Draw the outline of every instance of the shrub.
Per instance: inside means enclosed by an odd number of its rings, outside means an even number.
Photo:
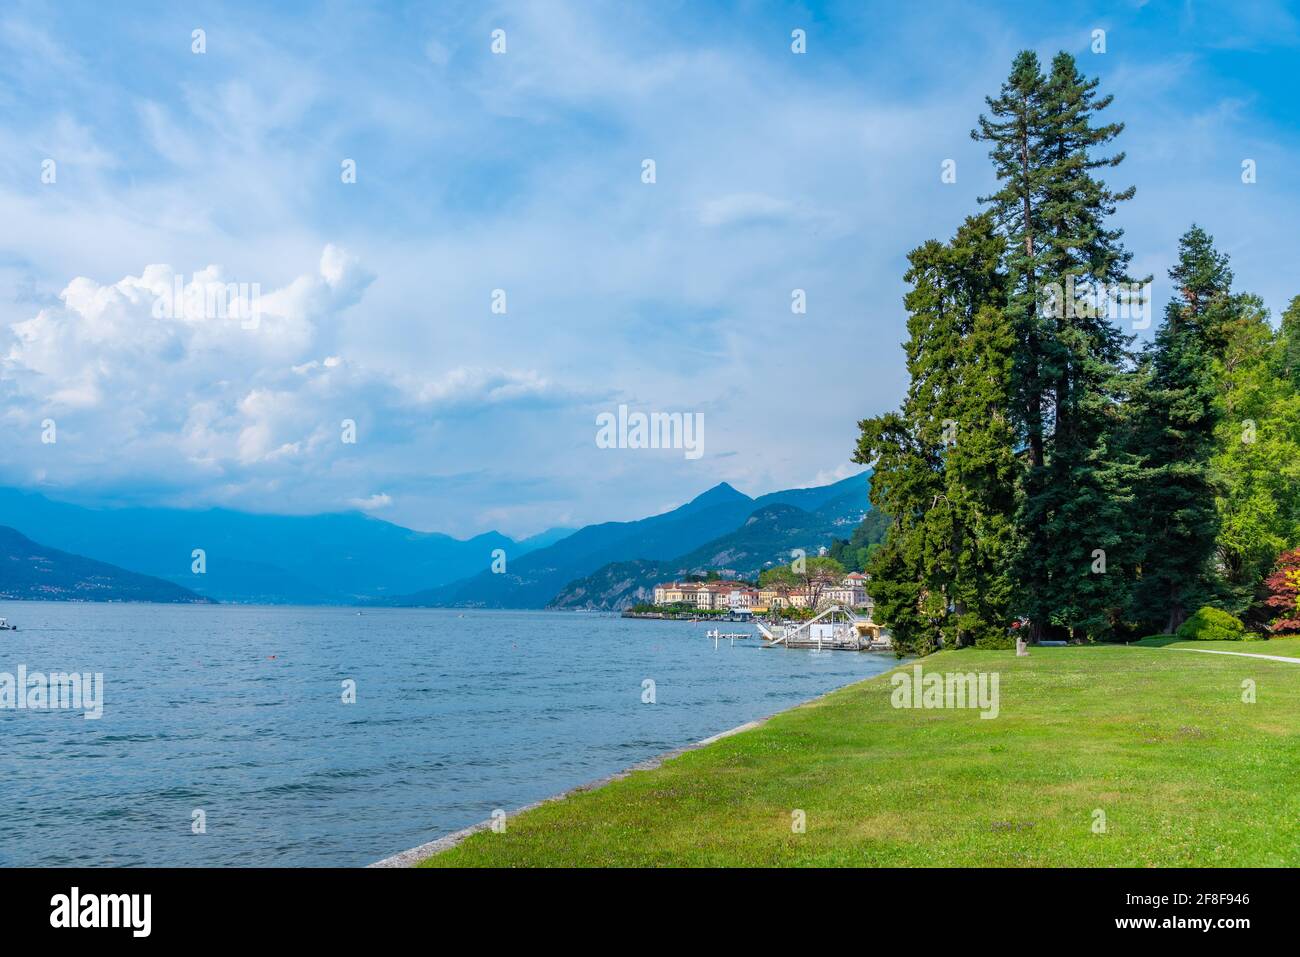
[[[1300,633],[1300,549],[1294,549],[1278,556],[1274,573],[1266,580],[1269,595],[1264,604],[1279,615],[1269,623],[1269,631],[1275,635]]]
[[[1008,633],[990,633],[982,635],[975,640],[974,648],[985,650],[1005,650],[1015,648],[1016,643],[1015,635]]]
[[[1186,620],[1177,632],[1178,637],[1183,640],[1236,641],[1243,640],[1246,635],[1245,627],[1241,620],[1226,611],[1209,606],[1204,606]]]

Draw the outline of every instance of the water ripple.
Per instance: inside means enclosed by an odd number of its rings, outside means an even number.
[[[103,672],[104,717],[89,721],[73,712],[0,711],[0,771],[10,783],[0,804],[0,863],[8,865],[361,865],[483,819],[498,807],[513,809],[888,668],[891,660],[867,655],[764,650],[752,642],[714,649],[699,624],[540,612],[453,612],[434,610],[368,610],[362,617],[347,609],[20,603],[4,612],[22,626],[0,647],[0,670]],[[356,682],[356,703],[342,702],[345,678]],[[645,679],[654,681],[655,703],[642,703]]]

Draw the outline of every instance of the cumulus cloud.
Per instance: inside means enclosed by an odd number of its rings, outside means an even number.
[[[366,480],[358,461],[446,426],[447,421],[493,407],[564,400],[567,393],[534,371],[457,366],[429,376],[397,371],[325,352],[374,277],[353,256],[327,245],[316,268],[236,309],[212,309],[227,294],[238,296],[244,285],[214,264],[186,277],[169,265],[154,264],[110,284],[79,276],[68,283],[56,304],[12,325],[4,353],[0,416],[13,433],[30,438],[0,466],[7,482],[76,486],[109,481],[155,483],[165,475],[195,500],[312,485],[311,500],[318,507],[345,503],[370,511],[391,506],[389,494],[347,495],[345,489]],[[56,441],[41,449],[36,441],[46,420],[56,422]]]
[[[86,277],[73,278],[60,294],[61,305],[42,309],[33,318],[11,325],[12,340],[4,356],[5,372],[23,387],[30,416],[112,405],[117,412],[127,409],[158,414],[161,406],[216,392],[241,402],[245,396],[236,380],[247,368],[256,368],[259,376],[274,377],[277,369],[309,354],[340,310],[354,303],[367,282],[364,272],[327,246],[319,272],[299,277],[286,288],[261,295],[256,283],[233,280],[218,266],[207,266],[187,278],[168,265],[147,265],[140,274],[106,285]]]

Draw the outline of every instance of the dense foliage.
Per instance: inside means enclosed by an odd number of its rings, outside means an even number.
[[[999,267],[1006,246],[988,215],[968,219],[950,243],[928,242],[909,253],[909,339],[905,346],[911,383],[901,410],[861,422],[861,437],[854,457],[861,462],[875,462],[871,502],[893,522],[883,545],[870,557],[869,569],[878,617],[890,624],[898,647],[922,651],[944,642],[969,645],[991,631],[1004,632],[1008,613],[1015,466],[1009,392],[1013,337],[1003,318],[1005,276]]]
[[[792,588],[805,587],[810,580],[832,580],[838,583],[845,577],[846,570],[840,562],[828,556],[814,556],[796,560],[789,563],[762,570],[758,580],[759,587],[768,587],[783,586]]]
[[[1003,644],[1013,622],[1031,639],[1117,640],[1191,625],[1229,630],[1240,615],[1258,627],[1277,613],[1263,584],[1280,552],[1300,544],[1300,296],[1273,329],[1260,299],[1234,290],[1230,263],[1205,230],[1194,224],[1180,239],[1169,301],[1152,339],[1140,352],[1117,319],[1147,328],[1150,282],[1127,274],[1132,255],[1109,220],[1134,189],[1111,190],[1101,176],[1124,158],[1103,153],[1124,126],[1097,120],[1112,101],[1061,52],[1044,72],[1035,53],[1022,53],[972,136],[987,143],[999,187],[946,245],[931,239],[909,253],[906,353],[910,384],[900,410],[861,421],[855,460],[873,466],[872,503],[887,528],[881,543],[839,553],[865,562],[877,611],[903,649]]]
[[[1261,581],[1270,573],[1280,552],[1300,545],[1300,296],[1292,301],[1276,331],[1270,326],[1266,310],[1256,296],[1240,296],[1224,333],[1224,350],[1216,369],[1216,385],[1222,409],[1211,466],[1220,480],[1216,502],[1220,525],[1216,555],[1225,591],[1224,606],[1261,624],[1267,618],[1260,605]]]
[[[882,543],[891,523],[889,517],[878,509],[873,508],[866,513],[862,520],[855,528],[849,539],[835,539],[829,550],[829,557],[839,561],[848,571],[865,572],[872,554]]]
[[[1142,358],[1141,369],[1130,407],[1130,452],[1140,464],[1134,483],[1136,529],[1129,540],[1141,574],[1134,587],[1132,614],[1144,629],[1174,633],[1191,612],[1213,596],[1215,589],[1212,559],[1219,527],[1211,462],[1221,410],[1217,400],[1216,361],[1221,361],[1224,330],[1233,320],[1235,309],[1227,257],[1216,252],[1210,235],[1195,225],[1180,241],[1180,262],[1168,272],[1176,290],[1154,339]]]

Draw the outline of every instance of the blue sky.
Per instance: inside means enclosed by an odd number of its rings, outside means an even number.
[[[1240,288],[1260,293],[1275,314],[1300,290],[1297,271],[1300,21],[1293,5],[1165,3],[1043,4],[531,3],[48,4],[16,1],[0,12],[0,417],[6,439],[0,481],[78,500],[302,512],[361,508],[401,524],[465,535],[491,528],[522,536],[553,525],[637,517],[678,504],[723,479],[752,494],[849,475],[857,419],[897,405],[904,386],[902,280],[906,251],[930,237],[947,238],[993,184],[984,150],[968,133],[1019,49],[1070,50],[1116,99],[1109,116],[1128,125],[1118,144],[1129,156],[1111,182],[1139,189],[1120,215],[1138,274],[1155,273],[1157,310],[1178,236],[1195,218],[1230,252]],[[633,410],[704,413],[705,453],[597,448],[595,416],[623,403]],[[260,284],[263,310],[256,330],[226,319],[158,319],[150,307],[176,277]],[[807,290],[807,314],[790,313],[794,288]],[[790,52],[793,29],[807,31],[807,53]],[[506,290],[507,313],[490,312],[492,290]],[[943,160],[957,161],[957,183],[940,182]],[[356,420],[357,442],[340,441],[342,419]],[[1240,182],[1245,158],[1257,161],[1257,183]],[[1106,52],[1091,52],[1092,30],[1106,30]],[[656,183],[641,182],[645,158],[656,161]],[[495,29],[505,30],[506,53],[490,52]],[[194,29],[205,30],[206,53],[192,53]],[[346,159],[356,161],[356,183],[340,181]],[[56,422],[57,442],[41,442],[46,419]]]

